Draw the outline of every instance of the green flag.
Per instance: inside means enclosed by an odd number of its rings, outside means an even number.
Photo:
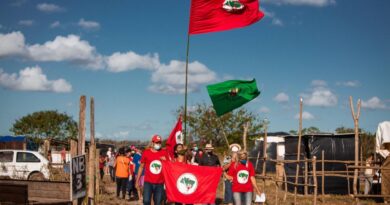
[[[237,80],[233,80],[225,81],[220,83],[209,85],[207,86],[208,92],[212,101],[215,110],[218,116],[220,116],[235,109],[252,100],[257,97],[260,93],[257,87],[255,78],[251,81]]]

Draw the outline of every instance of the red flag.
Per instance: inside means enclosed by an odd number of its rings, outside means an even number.
[[[175,126],[171,132],[167,140],[166,144],[166,148],[168,153],[172,160],[174,157],[174,146],[179,143],[183,144],[182,126],[182,123],[181,116],[180,116]]]
[[[228,30],[248,26],[258,21],[264,17],[264,13],[259,10],[259,0],[191,0],[191,9],[189,29],[189,34],[197,34],[220,31]]]
[[[165,181],[166,191],[168,201],[189,204],[207,203],[211,204],[215,204],[216,193],[219,181],[221,177],[222,172],[222,168],[218,167],[198,166],[187,164],[175,162],[163,161],[163,173]]]

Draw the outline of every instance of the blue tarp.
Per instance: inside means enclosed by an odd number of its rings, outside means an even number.
[[[24,142],[26,138],[25,136],[0,136],[0,142]]]

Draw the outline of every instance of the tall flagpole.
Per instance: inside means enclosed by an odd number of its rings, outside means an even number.
[[[185,81],[185,97],[184,114],[184,135],[183,144],[187,143],[186,142],[187,128],[187,105],[188,81],[188,71],[189,53],[190,35],[188,32],[187,39],[186,57],[186,64]]]

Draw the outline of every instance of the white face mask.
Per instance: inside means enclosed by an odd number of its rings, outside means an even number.
[[[154,144],[154,146],[153,146],[155,150],[160,150],[161,146],[160,144]]]

